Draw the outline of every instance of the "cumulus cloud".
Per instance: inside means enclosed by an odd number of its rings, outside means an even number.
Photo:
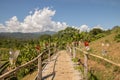
[[[19,30],[21,27],[20,23],[17,18],[16,16],[13,16],[10,20],[5,22],[6,24],[6,28],[5,26],[6,33],[7,31],[12,32],[19,32]]]
[[[80,27],[74,26],[71,27],[74,28],[80,31],[81,32],[88,32],[93,29],[96,28],[103,30],[107,30],[105,29],[100,25],[95,26],[90,28],[88,25],[81,25]]]
[[[89,27],[86,25],[81,25],[79,28],[81,32],[84,31],[84,32],[89,31]]]
[[[104,30],[102,26],[98,25],[94,27],[93,28],[93,29],[96,28],[103,30]]]
[[[0,24],[0,32],[6,32],[5,27],[3,24]]]
[[[58,31],[66,28],[68,25],[64,22],[60,23],[62,22],[56,22],[52,20],[52,18],[55,14],[56,11],[54,10],[50,10],[48,6],[47,8],[43,8],[42,10],[36,9],[33,13],[32,11],[28,12],[30,13],[29,15],[25,17],[24,21],[22,22],[19,21],[16,16],[13,16],[10,20],[5,22],[5,25],[1,24],[0,25],[0,32],[18,32],[29,33],[36,32],[51,31]]]

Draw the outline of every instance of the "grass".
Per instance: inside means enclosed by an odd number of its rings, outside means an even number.
[[[119,43],[115,41],[114,40],[114,36],[117,34],[113,34],[109,35],[105,37],[93,42],[90,44],[90,49],[91,47],[94,51],[91,52],[94,54],[96,54],[104,57],[113,61],[117,63],[120,63],[120,45],[119,47],[120,44],[120,43]],[[105,46],[105,50],[107,51],[106,56],[104,56],[102,55],[102,51],[103,47],[101,45],[102,42],[104,42],[107,41],[108,42],[110,46],[109,47]]]
[[[89,73],[88,71],[89,80],[120,80],[120,68],[104,61],[93,57],[88,56],[88,67]],[[90,45],[91,50],[90,53],[98,55],[113,61],[114,62],[120,64],[120,42],[115,41],[114,38],[116,34],[117,33],[113,33],[105,37],[101,38],[98,40],[91,42]],[[109,46],[105,48],[107,51],[106,55],[102,55],[102,50],[103,48],[101,44],[103,42],[109,43],[110,46]],[[84,55],[83,57],[82,52],[77,51],[77,59],[78,57],[81,61],[83,65],[84,63]]]
[[[9,61],[4,61],[4,62],[0,67],[0,76],[2,74],[5,69],[9,66]]]

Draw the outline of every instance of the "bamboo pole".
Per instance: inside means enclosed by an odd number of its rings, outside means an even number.
[[[87,77],[88,70],[88,66],[87,65],[88,61],[87,54],[84,54],[84,79],[87,80],[88,80],[88,75]]]
[[[32,63],[38,59],[43,53],[41,53],[41,54],[37,56],[37,57],[30,61],[20,66],[15,68],[15,69],[9,71],[1,75],[0,76],[0,80],[3,79],[11,74],[15,72],[28,65]]]
[[[53,49],[54,49],[54,53],[56,53],[56,44]]]
[[[71,57],[72,57],[72,51],[70,45],[68,48],[68,51]]]
[[[50,58],[51,51],[50,53],[50,49],[49,47],[49,51],[48,56],[50,62],[51,60],[51,56]]]
[[[118,64],[112,61],[102,57],[97,55],[91,54],[89,54],[89,55],[100,59],[112,64],[117,66],[120,67],[120,64]]]
[[[73,58],[76,58],[76,49],[77,48],[73,47]]]
[[[0,75],[0,80],[2,80],[3,79],[4,80],[4,78],[5,78],[13,73],[21,69],[21,68],[23,68],[34,62],[34,61],[38,60],[38,68],[39,70],[38,71],[42,71],[42,69],[40,70],[39,66],[40,66],[40,63],[42,68],[42,62],[39,62],[39,61],[41,61],[41,57],[48,50],[43,51],[42,53],[38,55],[37,57],[30,61],[20,66],[19,66],[12,70],[9,71],[1,75]],[[40,58],[38,59],[38,58]],[[42,76],[42,75],[41,75]],[[42,77],[41,78],[42,78]]]
[[[112,64],[116,66],[120,67],[120,64],[118,64],[112,61],[100,56],[92,54],[88,54],[88,52],[81,50],[83,49],[75,48],[83,52],[84,54],[84,59],[85,57],[84,63],[84,67],[85,65],[86,69],[84,69],[84,75],[86,75],[88,70],[87,69],[87,55],[89,55],[100,59]],[[86,79],[87,80],[89,78],[85,77]]]
[[[37,80],[42,80],[42,66],[41,55],[38,59],[38,75]]]

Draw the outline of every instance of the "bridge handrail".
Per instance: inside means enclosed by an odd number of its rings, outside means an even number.
[[[83,52],[84,58],[84,80],[88,80],[88,75],[87,77],[88,71],[88,55],[91,56],[98,58],[112,64],[113,65],[118,66],[116,67],[120,67],[120,64],[118,64],[110,60],[100,56],[93,54],[90,53],[89,55],[89,52],[83,50],[74,46],[70,48],[69,46],[70,49],[67,51],[70,51],[70,53],[74,59],[76,56],[76,50],[78,50],[82,52]],[[73,54],[71,51],[73,48]]]
[[[88,52],[84,51],[83,50],[76,47],[76,49],[80,50],[81,51],[85,54],[98,58],[103,60],[107,62],[117,66],[120,67],[120,64],[118,64],[110,60],[100,56],[93,54],[88,54]]]
[[[47,48],[49,49],[45,50],[42,52],[36,57],[30,61],[26,63],[21,65],[22,66],[19,66],[12,70],[5,73],[1,75],[0,76],[0,80],[3,79],[4,80],[4,78],[10,75],[10,74],[15,72],[21,69],[22,68],[27,66],[37,60],[47,51],[55,47],[50,47],[52,48]]]

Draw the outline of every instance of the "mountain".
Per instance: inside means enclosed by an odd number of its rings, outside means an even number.
[[[22,33],[18,32],[12,33],[6,32],[8,33],[0,33],[0,38],[11,38],[24,39],[28,39],[39,38],[41,35],[46,34],[52,35],[56,33],[57,32],[49,31],[44,31],[46,32],[42,32],[30,33]]]

